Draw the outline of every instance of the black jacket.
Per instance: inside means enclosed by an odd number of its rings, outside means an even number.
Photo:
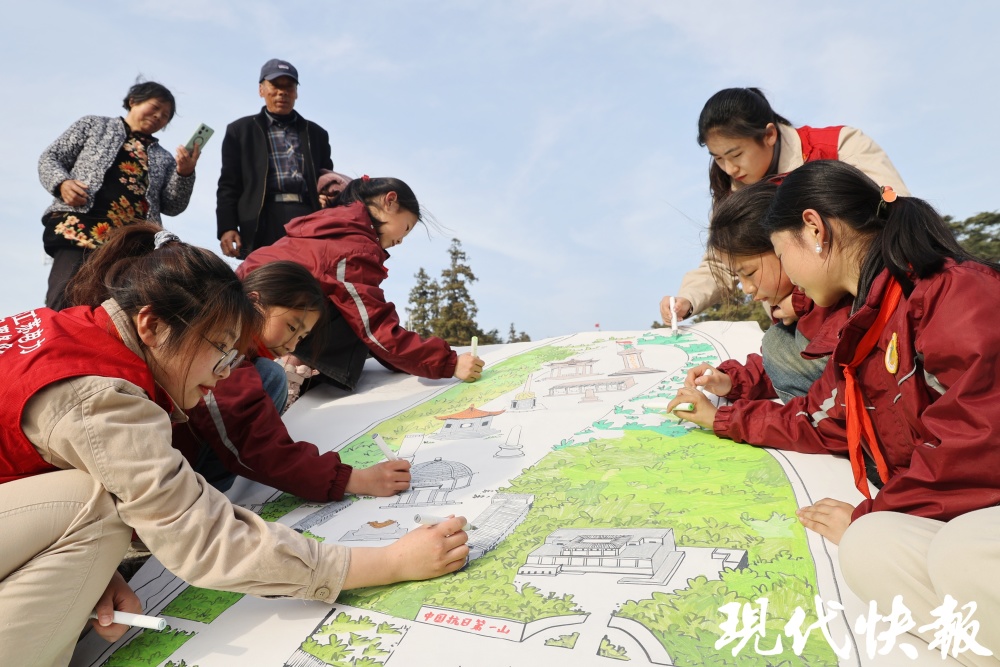
[[[254,241],[264,203],[269,165],[266,115],[263,107],[258,114],[238,119],[228,125],[222,146],[222,165],[217,192],[217,238],[221,238],[226,231],[235,230],[240,234],[245,253],[249,251]],[[305,178],[309,202],[315,211],[320,209],[317,184],[320,169],[333,169],[328,133],[320,126],[298,115],[296,123],[305,155]]]

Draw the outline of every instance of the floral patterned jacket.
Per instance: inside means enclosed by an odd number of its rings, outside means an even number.
[[[53,202],[46,210],[45,215],[53,211],[88,212],[93,203],[94,195],[102,186],[105,173],[111,166],[126,137],[125,125],[120,117],[85,116],[75,122],[41,154],[38,164],[39,179],[44,188],[55,196]],[[186,209],[193,191],[195,174],[185,177],[178,174],[173,156],[157,143],[148,147],[149,188],[145,194],[149,205],[148,220],[161,223],[160,214],[177,215]],[[88,201],[83,206],[75,207],[67,205],[58,194],[58,186],[67,179],[77,179],[88,187]]]

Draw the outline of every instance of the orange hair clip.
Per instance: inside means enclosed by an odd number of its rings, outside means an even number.
[[[876,216],[883,219],[888,217],[888,208],[890,204],[897,200],[898,195],[891,186],[885,185],[880,187],[880,201],[877,207]]]

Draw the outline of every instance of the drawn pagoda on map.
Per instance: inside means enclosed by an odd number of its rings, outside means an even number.
[[[465,410],[451,415],[438,416],[434,418],[446,422],[436,433],[437,437],[443,439],[476,438],[499,434],[499,430],[492,427],[492,418],[501,414],[506,410],[488,411],[477,409],[473,403]]]

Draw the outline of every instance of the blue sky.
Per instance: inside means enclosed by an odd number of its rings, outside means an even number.
[[[203,121],[218,131],[199,164],[194,196],[186,212],[163,223],[185,240],[216,250],[214,210],[222,132],[230,121],[260,110],[256,79],[262,62],[276,56],[295,63],[302,79],[297,110],[330,131],[335,168],[350,175],[392,175],[407,181],[444,231],[415,232],[393,252],[384,289],[402,313],[418,267],[437,277],[448,262],[449,240],[460,238],[478,280],[472,287],[481,327],[506,333],[511,323],[536,339],[590,329],[642,329],[658,318],[658,302],[700,258],[708,211],[707,152],[695,142],[697,116],[707,97],[723,87],[753,85],[764,89],[776,110],[797,125],[851,125],[863,129],[887,151],[913,193],[958,218],[1000,207],[990,166],[1000,147],[1000,125],[993,119],[1000,95],[992,52],[1000,27],[1000,5],[982,2],[689,2],[629,0],[510,0],[506,2],[266,2],[250,0],[73,3],[45,0],[8,7],[0,32],[4,74],[0,213],[7,229],[0,250],[0,311],[11,313],[42,304],[48,270],[42,249],[40,217],[50,198],[38,183],[36,165],[39,153],[82,114],[119,115],[124,94],[138,74],[169,86],[178,100],[178,115],[159,137],[172,151]]]

